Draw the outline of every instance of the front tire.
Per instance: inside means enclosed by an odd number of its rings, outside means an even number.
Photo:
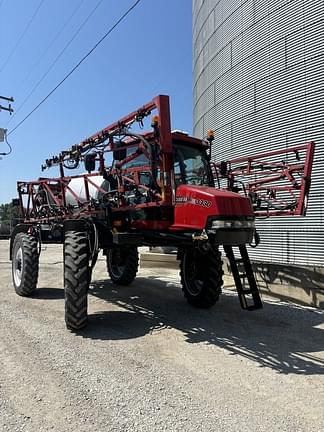
[[[184,295],[189,304],[198,308],[211,308],[219,299],[223,283],[222,277],[223,273],[221,255],[217,248],[213,247],[207,251],[202,251],[197,248],[192,248],[185,250],[182,256],[180,267],[180,276]]]
[[[115,284],[124,285],[129,285],[135,279],[138,269],[138,252],[137,247],[131,246],[126,247],[115,247],[107,250],[107,270],[109,275],[111,279]]]
[[[24,233],[18,233],[14,238],[12,258],[12,274],[14,287],[17,294],[21,296],[30,296],[35,290],[37,286],[39,266],[39,253],[37,245],[37,241],[35,237]]]
[[[84,327],[87,323],[88,290],[89,288],[91,273],[89,265],[89,259],[90,253],[87,232],[69,231],[65,233],[64,250],[64,277],[65,299],[65,320],[67,328],[71,330],[78,330]]]

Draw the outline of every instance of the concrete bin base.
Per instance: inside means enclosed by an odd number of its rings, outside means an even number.
[[[305,305],[324,309],[324,267],[292,266],[268,263],[253,262],[252,264],[255,274],[258,286],[262,293],[278,298]],[[148,252],[142,252],[140,255],[140,266],[143,268],[161,268],[179,271],[179,262],[175,254],[154,253]],[[232,278],[227,259],[223,256],[224,286],[228,289],[236,289]]]
[[[170,269],[179,270],[179,262],[177,259],[176,255],[172,254],[154,253],[146,252],[140,253],[140,268],[165,268]]]
[[[260,262],[252,262],[252,265],[258,286],[261,292],[271,296],[305,305],[324,309],[324,267],[298,266]],[[234,287],[234,283],[227,260],[225,260],[224,271],[225,275],[224,279],[225,285]]]

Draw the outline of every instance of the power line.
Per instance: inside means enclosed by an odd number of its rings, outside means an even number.
[[[39,64],[42,59],[59,37],[81,7],[83,4],[85,0],[80,0],[80,1],[67,19],[43,51],[42,53],[34,63],[25,76],[18,85],[18,89],[19,88],[24,84],[31,74]]]
[[[24,37],[35,18],[44,1],[45,0],[41,0],[38,5],[32,16],[26,26],[21,35],[17,41],[14,47],[4,62],[1,68],[0,69],[0,73],[2,72],[10,60],[13,55],[16,51],[21,41]]]
[[[32,115],[51,95],[70,77],[73,73],[92,53],[108,36],[127,16],[140,2],[142,0],[136,0],[126,11],[104,35],[99,40],[88,53],[84,56],[56,86],[39,102],[29,114],[22,119],[7,135],[8,137],[12,133]]]
[[[35,91],[44,80],[64,53],[74,40],[91,17],[103,1],[104,0],[99,0],[97,4],[91,11],[86,18],[81,24],[70,40],[68,42],[57,56],[46,71],[38,81],[16,110],[15,114],[11,117],[7,123],[7,125],[9,124],[14,117],[22,108],[30,98]]]

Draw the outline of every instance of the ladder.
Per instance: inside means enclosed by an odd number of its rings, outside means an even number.
[[[232,273],[235,283],[236,289],[238,293],[240,302],[242,309],[250,311],[263,308],[262,303],[257,285],[252,267],[247,250],[245,245],[238,246],[241,257],[240,259],[235,258],[232,246],[227,246],[223,246],[226,255],[230,263]],[[240,273],[238,264],[242,264],[243,270],[244,268],[244,273]],[[246,279],[248,287],[246,289],[244,283],[241,282]]]

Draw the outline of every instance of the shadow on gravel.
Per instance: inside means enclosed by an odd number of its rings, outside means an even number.
[[[146,335],[147,333],[152,332],[152,319],[144,313],[140,313],[127,311],[107,311],[100,313],[96,313],[89,316],[88,326],[84,329],[78,332],[78,334],[88,338],[97,339],[121,340],[126,339],[131,339]]]
[[[134,338],[166,328],[175,328],[184,333],[187,343],[209,343],[225,349],[234,355],[240,355],[256,362],[262,367],[269,367],[281,373],[310,375],[324,373],[324,361],[317,357],[316,353],[324,350],[324,329],[315,328],[324,322],[324,310],[312,310],[286,303],[265,302],[263,310],[248,312],[241,310],[237,296],[228,292],[222,295],[218,304],[210,310],[201,310],[190,307],[184,300],[178,284],[152,277],[138,278],[130,287],[119,287],[108,281],[97,281],[91,284],[90,294],[121,307],[126,311],[97,313],[89,316],[89,326],[78,335],[93,339],[110,340]]]
[[[36,290],[30,298],[38,299],[51,300],[56,300],[63,299],[64,297],[64,289],[56,288],[41,288]]]

